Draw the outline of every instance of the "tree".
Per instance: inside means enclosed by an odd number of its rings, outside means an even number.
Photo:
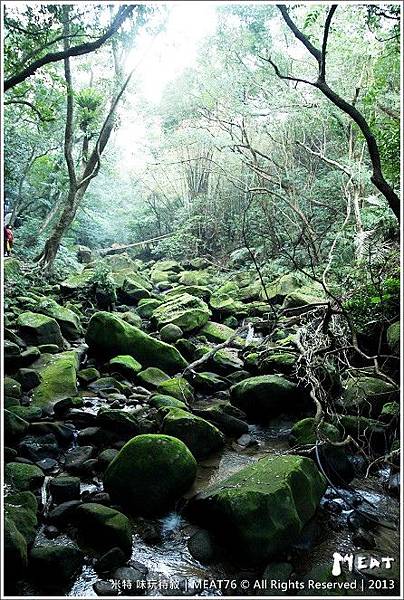
[[[367,121],[363,115],[356,107],[354,103],[349,103],[334,91],[328,84],[326,80],[326,61],[327,47],[331,24],[337,5],[332,5],[328,11],[325,22],[321,50],[314,46],[305,34],[299,29],[291,18],[286,7],[282,5],[277,5],[285,22],[294,35],[306,48],[318,63],[318,76],[315,82],[293,76],[282,74],[276,64],[269,58],[264,58],[274,69],[278,77],[285,80],[308,84],[318,89],[334,104],[353,119],[360,129],[366,141],[373,170],[371,181],[386,199],[397,220],[400,220],[400,199],[392,187],[385,179],[383,175],[379,148],[374,135]]]

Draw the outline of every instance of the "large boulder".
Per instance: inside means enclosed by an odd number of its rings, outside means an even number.
[[[40,582],[41,587],[59,589],[71,582],[82,566],[84,559],[83,553],[78,547],[71,543],[62,545],[48,542],[49,543],[42,543],[32,549],[29,558],[29,566],[30,572],[33,578]]]
[[[18,317],[17,322],[20,334],[27,343],[36,346],[46,344],[53,344],[57,345],[59,349],[63,349],[63,339],[60,327],[55,319],[45,315],[28,311],[23,313]]]
[[[203,286],[191,285],[177,285],[176,287],[170,290],[165,293],[165,297],[170,299],[182,295],[187,292],[189,295],[197,297],[205,301],[208,301],[210,297],[212,292],[209,288]]]
[[[47,356],[43,362],[40,361],[39,370],[42,378],[39,386],[35,388],[32,398],[32,405],[41,407],[48,405],[52,406],[58,401],[77,396],[77,373],[79,362],[77,353],[73,351],[69,351],[63,353]]]
[[[208,321],[201,329],[199,333],[205,336],[207,340],[218,344],[225,342],[234,334],[234,330],[224,324],[216,323],[212,321]],[[238,339],[242,342],[241,338]]]
[[[30,424],[16,414],[5,409],[3,414],[4,418],[4,437],[6,443],[12,445],[18,438],[23,436],[26,432]]]
[[[121,504],[135,514],[148,515],[160,514],[171,507],[175,501],[192,486],[196,476],[196,462],[190,451],[183,442],[178,439],[166,435],[150,434],[135,436],[122,448],[117,456],[109,465],[104,476],[104,487],[113,500]]]
[[[111,372],[115,372],[121,374],[126,377],[130,379],[135,379],[137,375],[142,369],[142,365],[130,355],[120,355],[113,358],[109,361],[109,365]]]
[[[36,534],[38,502],[33,493],[29,491],[24,491],[6,495],[4,499],[4,516],[13,521],[20,534],[24,537],[27,546],[33,543]]]
[[[302,403],[301,392],[299,392],[296,384],[291,382],[287,379],[278,375],[264,375],[245,379],[230,388],[231,399],[231,403],[245,412],[249,417],[261,419],[267,419],[278,415],[282,413],[294,412]]]
[[[387,330],[387,340],[389,347],[391,351],[398,354],[400,349],[400,321],[396,321],[389,326]]]
[[[186,332],[196,330],[205,324],[211,315],[209,308],[203,300],[186,293],[180,296],[177,296],[165,302],[154,310],[152,316],[160,329],[165,325],[170,324],[176,325]]]
[[[137,273],[132,273],[126,276],[123,282],[122,286],[119,290],[119,297],[125,302],[129,304],[135,304],[142,299],[149,298],[152,287],[151,283],[141,275]]]
[[[91,284],[94,279],[95,272],[94,269],[89,269],[85,268],[81,273],[77,273],[70,275],[67,279],[60,283],[60,289],[63,294],[67,295],[73,294],[78,291],[87,288]]]
[[[182,377],[172,377],[174,378],[167,379],[159,384],[157,388],[158,393],[171,396],[185,403],[185,404],[193,400],[193,389],[186,379]]]
[[[118,546],[126,555],[130,555],[132,547],[132,528],[129,519],[122,513],[112,508],[96,503],[84,503],[75,510],[75,518],[78,522],[80,533],[85,538],[86,544],[99,550],[105,551]]]
[[[5,465],[4,472],[4,477],[5,483],[9,485],[12,490],[17,491],[26,491],[40,489],[45,477],[43,471],[36,465],[14,462],[10,462]]]
[[[162,432],[182,440],[191,451],[196,459],[204,459],[212,453],[222,448],[224,444],[224,438],[221,432],[213,425],[204,419],[179,408],[162,409],[168,411],[163,421]]]
[[[86,341],[93,354],[101,356],[104,360],[119,355],[130,355],[141,363],[144,367],[151,366],[156,366],[169,373],[183,370],[187,365],[186,361],[178,351],[172,346],[154,338],[137,328],[125,322],[118,317],[107,312],[99,312],[94,314],[90,320],[86,334]]]
[[[62,333],[68,340],[74,340],[81,336],[83,332],[80,322],[80,320],[76,313],[69,309],[60,305],[55,301],[47,297],[38,304],[35,310],[56,320],[60,327]]]
[[[247,563],[263,563],[288,548],[298,537],[304,526],[314,515],[321,498],[326,489],[325,481],[312,460],[304,457],[288,455],[271,455],[251,465],[197,494],[189,505],[189,512],[192,518],[205,527],[214,531],[240,561]]]

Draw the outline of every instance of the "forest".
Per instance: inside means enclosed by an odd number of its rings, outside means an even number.
[[[2,2],[3,52],[3,335],[4,365],[3,441],[4,595],[13,597],[208,596],[400,596],[400,124],[400,3],[234,3],[230,2],[56,3]],[[375,561],[372,565],[356,562],[359,554]],[[342,555],[353,556],[352,569]]]

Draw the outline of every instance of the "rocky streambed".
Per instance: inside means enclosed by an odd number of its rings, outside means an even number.
[[[320,291],[294,273],[268,283],[264,301],[260,281],[246,268],[222,274],[201,258],[181,265],[173,261],[144,262],[122,254],[93,261],[61,283],[41,289],[33,287],[6,302],[5,345],[5,545],[9,592],[30,596],[55,594],[79,597],[106,595],[312,595],[307,582],[346,582],[350,595],[398,595],[398,474],[397,451],[398,406],[396,386],[364,368],[334,376],[330,384],[330,398],[336,410],[317,429],[315,407],[298,371],[301,367],[297,338],[302,321],[288,318],[287,308],[304,315],[325,303]],[[394,558],[391,569],[354,568],[335,578],[331,573],[334,553]],[[292,581],[288,590],[276,587],[275,581]],[[336,446],[349,433],[356,443]],[[271,326],[274,307],[278,314],[276,329]],[[15,261],[6,278],[21,268]],[[393,451],[390,461],[376,461]]]

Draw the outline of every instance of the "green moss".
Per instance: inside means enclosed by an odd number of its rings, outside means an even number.
[[[41,583],[42,587],[51,587],[55,586],[60,589],[61,585],[65,585],[71,581],[78,572],[83,563],[83,554],[75,545],[63,545],[47,543],[39,546],[35,546],[31,551],[29,559],[29,566],[32,576]]]
[[[212,293],[210,289],[206,287],[194,285],[179,285],[172,289],[168,291],[165,295],[166,298],[172,298],[183,295],[185,293],[190,294],[188,295],[194,296],[203,300],[208,301]]]
[[[8,578],[20,578],[23,571],[27,565],[27,543],[24,537],[18,530],[12,519],[5,516],[4,521],[4,530],[3,534],[4,546],[4,567]]]
[[[224,441],[223,435],[216,427],[204,419],[178,408],[169,408],[167,414],[164,419],[162,429],[163,433],[167,434],[182,440],[191,451],[196,459],[203,459],[223,447]]]
[[[288,455],[272,455],[244,468],[236,473],[199,493],[190,503],[190,515],[201,524],[215,531],[237,557],[244,562],[259,563],[277,555],[291,545],[298,537],[304,525],[314,514],[326,487],[326,483],[312,460],[304,457]]]
[[[4,396],[6,396],[14,398],[21,398],[22,392],[20,383],[14,379],[6,376],[4,379],[3,384]]]
[[[160,369],[153,367],[148,367],[148,368],[138,373],[138,378],[142,383],[153,387],[157,387],[165,381],[170,379],[170,377]]]
[[[28,311],[23,313],[18,317],[17,322],[21,336],[30,344],[36,345],[47,344],[56,344],[60,350],[63,346],[63,340],[60,328],[56,320],[50,317],[37,313]]]
[[[110,368],[112,372],[116,372],[121,374],[132,379],[134,379],[138,373],[142,370],[142,365],[130,355],[120,355],[113,358],[109,361]]]
[[[244,312],[246,314],[247,310],[245,305],[241,302],[235,299],[231,296],[227,294],[214,292],[211,297],[209,303],[212,308],[219,313],[224,316],[235,315],[239,315]]]
[[[179,400],[171,396],[162,394],[155,394],[150,400],[150,405],[155,408],[159,409],[165,407],[171,407],[180,408],[184,410],[188,410],[186,404]]]
[[[386,418],[386,420],[399,418],[400,414],[400,406],[398,402],[390,402],[385,404],[384,404],[381,412],[380,415],[381,418]]]
[[[250,416],[265,419],[296,409],[299,405],[301,399],[296,385],[285,378],[277,375],[264,375],[245,379],[230,388],[231,398],[231,402]]]
[[[26,491],[40,488],[44,480],[44,474],[42,470],[35,465],[13,462],[5,464],[4,474],[5,483],[9,484],[13,490],[20,491]]]
[[[164,381],[158,386],[157,391],[161,394],[163,394],[171,396],[186,403],[192,401],[193,397],[193,390],[192,386],[188,383],[186,379],[182,377],[173,377],[175,378],[168,379]]]
[[[209,272],[205,270],[199,271],[186,271],[182,272],[179,279],[179,283],[189,286],[204,286],[208,285],[211,279],[211,276]]]
[[[126,444],[107,468],[104,478],[104,486],[114,500],[128,507],[133,513],[147,515],[160,514],[169,508],[186,491],[191,487],[196,476],[196,461],[184,443],[177,439],[166,435],[146,434],[135,437]]]
[[[98,370],[93,367],[88,367],[88,368],[80,370],[77,375],[79,380],[84,383],[88,384],[100,378],[100,374]]]
[[[155,309],[159,307],[162,303],[162,301],[157,299],[149,299],[141,300],[138,305],[136,310],[138,315],[143,319],[150,319]]]
[[[80,273],[71,275],[65,280],[60,284],[60,288],[63,293],[71,293],[84,288],[90,284],[93,279],[95,272],[93,269],[85,269]]]
[[[101,550],[107,550],[113,547],[119,547],[129,556],[132,549],[132,528],[129,519],[123,514],[116,510],[97,503],[85,503],[78,507],[76,512],[77,518],[80,528],[80,532],[85,538],[86,544]]]
[[[81,326],[79,317],[71,310],[60,305],[55,301],[49,298],[46,298],[37,305],[36,310],[48,316],[53,318],[57,321],[64,336],[68,339],[76,339],[84,333]]]
[[[77,381],[78,357],[77,352],[71,351],[51,356],[40,371],[42,378],[40,385],[34,390],[32,398],[32,405],[42,407],[49,404],[53,405],[58,401],[77,395]]]
[[[3,412],[4,424],[4,433],[6,442],[11,444],[24,434],[27,430],[29,426],[29,423],[15,413],[5,409]]]
[[[91,317],[86,335],[86,340],[92,352],[105,358],[111,358],[118,355],[130,355],[141,363],[144,367],[151,366],[156,366],[169,373],[176,372],[185,368],[187,364],[185,360],[174,347],[150,336],[139,329],[126,323],[114,315],[107,312],[98,312]]]
[[[400,347],[400,321],[396,321],[398,322],[393,323],[388,327],[387,332],[387,341],[390,348],[392,352],[399,353]]]
[[[234,334],[234,330],[227,326],[219,323],[208,321],[202,328],[199,333],[200,333],[206,337],[208,341],[218,343],[222,343],[226,341]]]
[[[211,315],[209,308],[203,300],[186,293],[180,296],[177,296],[165,302],[155,309],[152,316],[160,329],[167,324],[171,324],[176,325],[186,332],[198,329],[206,323]]]
[[[379,412],[386,401],[390,401],[394,394],[399,391],[390,383],[375,377],[361,376],[349,379],[344,385],[343,400],[342,398],[344,408],[355,412],[359,411],[370,414]]]
[[[13,521],[16,527],[29,545],[34,541],[36,533],[37,521],[36,515],[38,508],[37,500],[32,492],[27,491],[6,495],[4,502],[4,515]]]
[[[322,436],[331,441],[339,441],[341,438],[338,428],[331,424],[323,422],[319,428],[319,432],[317,433],[316,423],[314,418],[306,418],[294,424],[291,431],[289,441],[290,445],[314,445],[317,440],[321,441]]]

